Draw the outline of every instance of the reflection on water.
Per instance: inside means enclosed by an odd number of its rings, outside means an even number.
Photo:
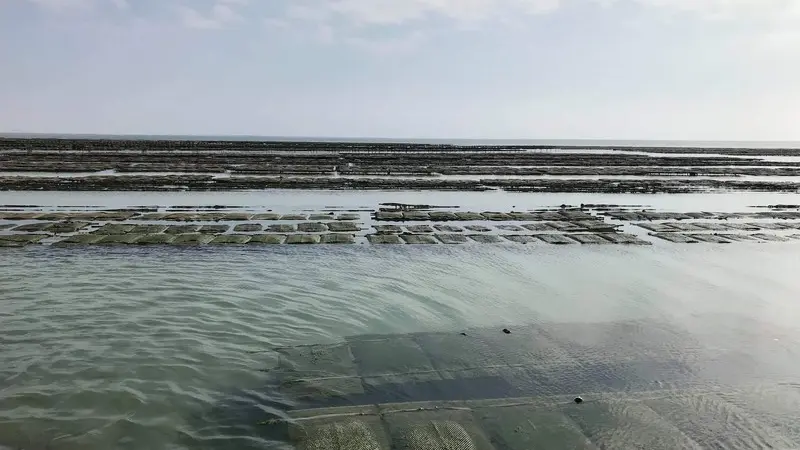
[[[490,327],[547,322],[599,322],[644,318],[664,323],[693,324],[699,315],[740,316],[792,330],[799,314],[794,305],[798,285],[794,273],[799,257],[794,246],[765,247],[742,244],[734,247],[572,248],[543,247],[386,248],[166,249],[77,250],[46,248],[0,252],[0,444],[18,448],[84,449],[281,448],[257,422],[268,416],[281,416],[288,405],[264,389],[269,376],[264,371],[276,364],[271,348],[316,343],[337,343],[352,335],[460,330],[478,326]],[[727,332],[736,336],[745,321],[726,321]]]
[[[93,191],[68,192],[24,191],[0,192],[0,205],[56,205],[62,207],[81,207],[126,208],[144,205],[158,206],[173,205],[219,205],[257,210],[271,209],[277,211],[318,211],[329,208],[348,209],[354,208],[374,210],[379,203],[392,202],[435,205],[458,206],[465,210],[480,211],[502,211],[557,207],[561,205],[604,204],[645,206],[667,211],[744,211],[753,206],[800,203],[797,193],[751,192],[740,192],[681,194],[607,194],[585,193],[530,193],[497,191],[475,192],[449,191],[438,192],[422,191],[366,191],[263,190],[259,191],[211,192],[137,192]]]

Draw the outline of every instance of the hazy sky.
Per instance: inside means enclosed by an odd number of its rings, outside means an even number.
[[[800,0],[0,0],[0,131],[161,134],[221,134],[374,137],[553,138],[800,140]]]

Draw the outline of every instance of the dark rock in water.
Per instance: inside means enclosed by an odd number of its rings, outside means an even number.
[[[574,401],[576,404],[580,404],[584,402],[583,401],[582,397],[579,396],[575,398]]]
[[[507,334],[511,334],[511,331],[509,329],[505,328],[501,331],[503,331],[503,333]]]

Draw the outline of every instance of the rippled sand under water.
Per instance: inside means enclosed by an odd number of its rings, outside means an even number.
[[[772,343],[800,339],[796,304],[798,256],[795,245],[766,247],[746,244],[728,247],[552,248],[405,248],[147,249],[27,249],[0,252],[0,445],[29,449],[204,449],[287,448],[257,424],[268,417],[283,417],[293,406],[264,387],[275,363],[273,347],[342,342],[348,335],[395,334],[423,331],[458,331],[473,327],[513,327],[531,323],[598,322],[639,319],[679,325],[711,343],[698,317],[717,317],[731,334],[753,333]],[[789,363],[797,359],[796,347],[779,348]],[[752,329],[752,322],[769,325]]]

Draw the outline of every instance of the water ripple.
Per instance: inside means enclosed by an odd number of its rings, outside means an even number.
[[[256,424],[265,418],[283,415],[284,399],[264,389],[265,370],[277,364],[273,347],[324,342],[338,342],[347,336],[365,333],[397,333],[543,321],[605,320],[643,316],[662,317],[731,309],[791,325],[797,318],[791,269],[797,261],[791,249],[766,254],[746,249],[704,250],[604,249],[536,247],[526,248],[381,248],[356,246],[351,248],[201,249],[30,249],[0,253],[0,440],[0,447],[64,449],[173,449],[282,448]]]

